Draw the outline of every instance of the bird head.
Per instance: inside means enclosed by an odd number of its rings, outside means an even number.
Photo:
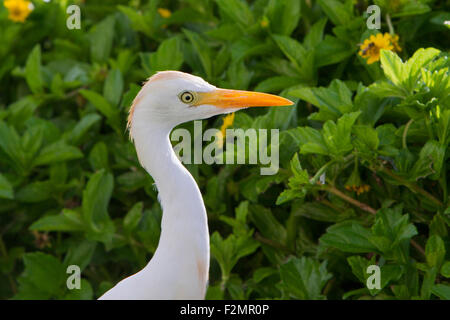
[[[270,94],[237,90],[221,89],[214,86],[199,77],[176,71],[162,71],[149,78],[134,100],[129,112],[128,125],[133,136],[133,126],[146,126],[150,124],[162,124],[172,128],[181,123],[199,119],[205,119],[215,115],[230,113],[247,107],[268,106],[284,106],[294,104],[290,100]],[[139,124],[136,123],[139,118]]]

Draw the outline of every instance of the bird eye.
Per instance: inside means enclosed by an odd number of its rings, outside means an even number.
[[[180,99],[183,103],[190,104],[193,102],[195,97],[194,97],[193,93],[186,91],[182,93],[181,92],[180,97],[179,95]]]

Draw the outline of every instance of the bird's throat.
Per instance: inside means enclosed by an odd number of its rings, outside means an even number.
[[[193,280],[198,279],[200,285],[205,292],[209,266],[209,237],[206,211],[200,191],[194,179],[187,169],[182,165],[172,148],[169,138],[171,127],[153,126],[148,125],[139,130],[134,130],[133,136],[139,160],[141,164],[154,179],[158,191],[158,195],[163,211],[161,226],[161,235],[157,250],[152,260],[161,259],[168,259],[167,263],[174,263],[173,258],[186,271],[186,266],[190,266]]]

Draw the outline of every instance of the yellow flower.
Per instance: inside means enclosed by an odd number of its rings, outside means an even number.
[[[232,113],[223,118],[223,123],[220,129],[221,134],[218,134],[217,136],[218,140],[218,144],[221,146],[223,146],[223,138],[224,138],[226,133],[226,129],[232,125],[234,121],[235,115],[235,113]]]
[[[346,184],[345,189],[349,191],[353,191],[357,193],[357,195],[359,195],[363,193],[368,192],[370,190],[370,186],[368,185],[351,185],[347,185]]]
[[[165,18],[169,18],[171,15],[171,11],[167,9],[163,8],[158,8],[157,10],[161,17]]]
[[[400,47],[398,43],[399,37],[398,35],[395,35],[391,37],[391,42],[394,47],[394,51],[399,52],[403,51],[402,50],[402,48]]]
[[[269,20],[265,17],[261,20],[260,25],[262,28],[267,28],[269,25]]]
[[[397,34],[393,36],[388,33],[383,34],[379,33],[376,36],[372,35],[367,39],[364,40],[363,44],[360,45],[359,55],[364,58],[367,59],[367,63],[370,64],[380,60],[380,50],[382,49],[389,50],[393,50],[398,52],[401,51],[401,47],[398,44],[398,40],[399,38]]]
[[[232,125],[234,121],[235,115],[235,113],[230,113],[223,119],[223,123],[221,127],[221,131],[223,136],[225,136],[226,129]]]
[[[356,192],[358,196],[361,194],[370,190],[370,186],[366,184],[362,184],[361,181],[358,168],[358,163],[359,162],[355,161],[355,166],[353,171],[351,175],[345,184],[345,189],[351,192]]]
[[[9,12],[9,14],[8,18],[13,21],[16,22],[24,22],[33,9],[34,8],[33,4],[29,1],[21,0],[4,0],[4,4],[5,8],[7,8]]]

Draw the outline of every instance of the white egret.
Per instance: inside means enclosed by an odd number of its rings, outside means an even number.
[[[164,71],[156,74],[149,79],[137,95],[130,110],[128,122],[131,137],[134,141],[140,163],[154,179],[163,211],[160,240],[156,251],[149,263],[139,272],[124,279],[99,298],[102,299],[204,299],[206,290],[209,268],[209,236],[206,211],[200,191],[194,179],[186,168],[180,162],[173,150],[168,136],[174,127],[182,123],[197,119],[204,119],[215,115],[229,113],[251,106],[280,106],[293,104],[290,100],[269,94],[235,90],[219,89],[196,76],[176,71]]]

